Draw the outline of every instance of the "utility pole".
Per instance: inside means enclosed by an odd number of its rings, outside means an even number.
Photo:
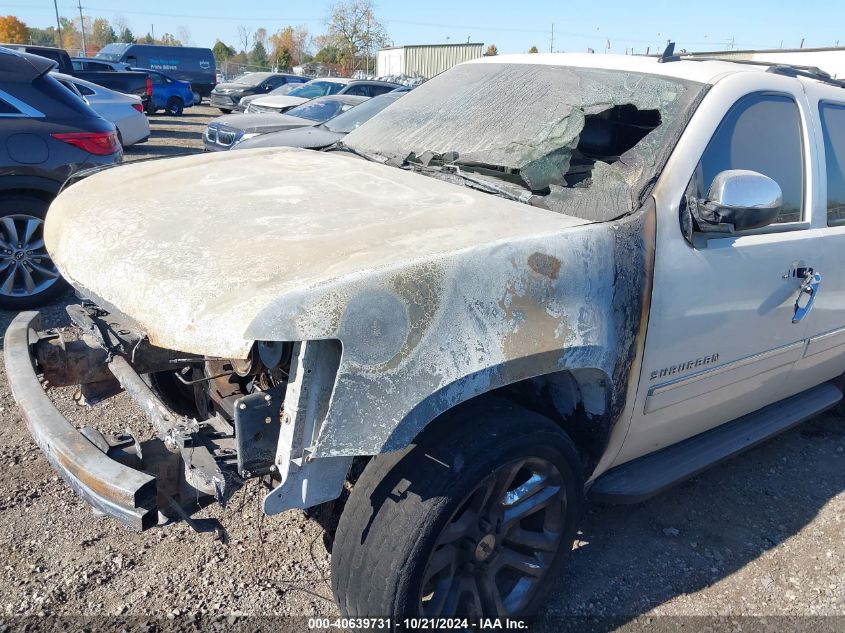
[[[81,30],[82,40],[83,57],[87,56],[87,48],[86,41],[84,20],[82,11],[81,0],[78,0],[78,6],[80,17],[80,26]]]
[[[802,49],[803,49],[805,38],[802,38],[800,44],[799,48]]]
[[[555,52],[554,51],[554,23],[552,23],[551,28],[550,52],[551,53]]]
[[[57,5],[57,0],[54,0],[54,6],[56,17],[57,23],[58,44],[59,48],[63,48],[63,44],[62,40],[60,20]]]

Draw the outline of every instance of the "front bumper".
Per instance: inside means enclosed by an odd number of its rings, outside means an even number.
[[[65,342],[55,332],[39,332],[40,316],[37,312],[21,312],[5,331],[4,354],[10,387],[33,438],[54,468],[75,492],[96,509],[139,531],[156,526],[159,513],[197,504],[198,500],[211,497],[223,505],[244,480],[237,475],[237,453],[233,427],[219,416],[202,422],[179,415],[166,406],[138,372],[151,373],[168,364],[171,352],[145,345],[143,338],[131,347],[131,357],[139,356],[137,368],[120,353],[127,348],[86,306],[69,306],[70,317],[88,333],[80,341]],[[80,384],[82,396],[100,400],[125,390],[146,415],[155,430],[155,436],[140,443],[130,432],[108,436],[88,426],[77,430],[56,408],[46,393],[39,374],[43,374],[43,383],[58,386]],[[126,328],[116,325],[121,334],[130,333]]]
[[[234,109],[240,98],[240,96],[234,97],[218,94],[212,92],[209,98],[209,104],[214,107],[229,109]]]
[[[39,336],[40,315],[36,312],[22,312],[12,322],[6,332],[4,343],[4,356],[7,374],[11,389],[33,438],[59,475],[84,499],[95,508],[134,529],[141,530],[154,526],[159,518],[156,509],[157,486],[156,477],[124,465],[111,458],[64,418],[49,399],[36,373],[35,362],[31,351]]]

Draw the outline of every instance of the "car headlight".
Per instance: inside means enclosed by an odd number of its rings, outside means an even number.
[[[233,145],[233,147],[236,146],[244,141],[259,135],[261,134],[257,132],[252,132],[254,133],[246,133],[241,136]]]

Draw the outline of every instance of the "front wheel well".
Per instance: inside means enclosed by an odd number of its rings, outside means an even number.
[[[586,473],[592,471],[606,449],[612,428],[610,400],[611,396],[610,379],[602,370],[588,368],[580,368],[555,372],[515,382],[478,395],[443,413],[438,419],[445,418],[451,419],[463,409],[477,410],[478,406],[488,400],[491,404],[504,398],[552,420],[571,438],[579,453]],[[483,419],[477,423],[483,426]]]
[[[49,204],[55,198],[55,194],[49,192],[44,190],[32,188],[11,188],[7,189],[0,189],[0,198],[16,196],[25,196],[39,199]]]

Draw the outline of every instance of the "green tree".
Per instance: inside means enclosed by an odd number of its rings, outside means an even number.
[[[225,43],[218,39],[212,48],[212,52],[217,62],[223,62],[234,56],[236,52],[234,48],[225,44]]]
[[[117,41],[123,43],[134,43],[135,39],[134,35],[127,25],[121,30]]]
[[[329,64],[336,64],[340,63],[340,53],[337,47],[329,45],[320,49],[313,58],[313,61]]]
[[[55,46],[59,43],[56,28],[51,26],[44,29],[35,27],[30,28],[29,31],[30,40],[33,45],[44,46]]]
[[[290,70],[292,66],[292,54],[287,48],[277,51],[275,62],[277,66],[280,70]]]
[[[250,53],[250,63],[257,66],[264,67],[268,67],[268,60],[266,48],[261,41],[256,41]]]
[[[536,46],[532,46],[528,51],[528,53],[532,54],[536,54],[539,52],[537,47]]]
[[[146,44],[154,44],[157,42],[156,41],[149,32],[144,37],[140,39],[139,43]]]

